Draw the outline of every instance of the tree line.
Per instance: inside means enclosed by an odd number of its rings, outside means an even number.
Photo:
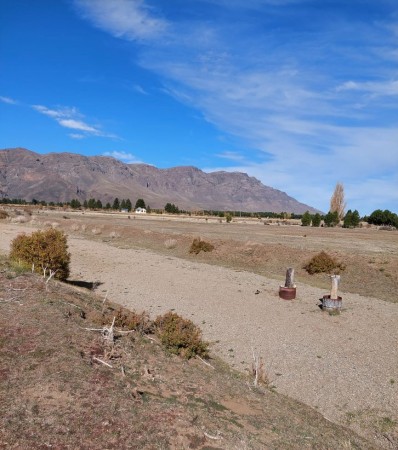
[[[289,219],[301,219],[302,226],[308,226],[319,227],[323,222],[326,227],[333,227],[338,225],[343,222],[343,228],[354,228],[359,226],[361,221],[380,226],[392,226],[398,228],[398,215],[388,210],[377,209],[368,216],[361,217],[357,210],[352,211],[351,209],[345,212],[346,204],[344,198],[344,186],[338,183],[332,196],[330,203],[330,210],[325,216],[319,213],[311,214],[308,210],[303,214],[299,214],[284,212],[279,213],[271,212],[255,212],[233,211],[205,210],[200,211],[200,214],[206,216],[214,216],[222,218],[242,217],[251,218],[272,218],[284,220]],[[30,201],[18,198],[8,198],[4,197],[0,199],[0,204],[27,205],[34,205],[56,207],[70,207],[73,209],[88,209],[97,210],[101,209],[118,211],[123,210],[130,212],[139,208],[144,208],[148,213],[152,212],[159,213],[165,212],[171,214],[187,214],[192,215],[191,211],[181,209],[173,203],[168,202],[163,209],[151,209],[142,198],[136,200],[134,208],[130,199],[120,199],[116,197],[112,203],[108,202],[104,205],[100,199],[91,198],[82,202],[76,198],[68,202],[48,202],[41,200],[33,199]]]

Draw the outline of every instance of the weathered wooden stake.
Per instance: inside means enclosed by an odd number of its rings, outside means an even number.
[[[294,282],[294,268],[288,268],[286,272],[286,274],[285,287],[290,288],[291,288],[295,287]]]
[[[337,300],[338,298],[338,287],[340,280],[340,275],[331,275],[331,279],[332,283],[331,290],[330,299],[333,300]]]

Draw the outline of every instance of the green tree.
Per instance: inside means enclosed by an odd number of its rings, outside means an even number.
[[[328,227],[333,227],[338,225],[340,220],[339,221],[338,211],[330,212],[330,211],[325,215],[324,219],[325,225]]]
[[[146,209],[146,205],[144,200],[140,198],[141,199],[137,199],[135,206],[135,209],[140,208],[142,208]]]
[[[346,214],[344,218],[344,222],[343,227],[346,228],[351,228],[352,226],[352,217],[353,213],[352,213],[351,209],[349,209]]]
[[[303,215],[301,221],[302,222],[302,226],[309,226],[311,225],[312,217],[308,210]]]
[[[387,225],[398,227],[398,218],[397,214],[390,212],[392,211],[386,210],[383,211],[379,209],[374,211],[373,211],[369,217],[368,218],[368,223],[376,225]]]
[[[88,201],[88,208],[91,209],[95,209],[96,205],[96,200],[94,198],[90,198]]]
[[[87,200],[84,200],[83,206],[86,210],[88,208],[88,204]]]
[[[112,209],[117,210],[121,209],[120,208],[120,203],[118,198],[115,198],[112,206]]]
[[[318,213],[316,213],[312,218],[312,226],[315,227],[319,227],[321,223],[321,215]]]
[[[179,213],[179,209],[175,204],[167,203],[164,208],[167,213],[175,214]]]
[[[81,206],[81,204],[79,200],[77,199],[72,199],[70,203],[71,208],[76,209],[80,208]],[[53,206],[52,204],[51,206]]]
[[[111,209],[111,205],[108,201],[105,206],[105,210],[106,208],[107,210]]]
[[[123,198],[120,204],[120,209],[124,210],[127,209],[126,206],[126,200],[124,199]]]
[[[360,223],[360,216],[358,211],[356,210],[354,210],[352,214],[351,221],[351,223],[353,227],[358,227]]]
[[[97,199],[99,200],[96,200],[95,207],[97,209],[102,209],[103,206],[101,200]]]
[[[130,199],[127,199],[126,202],[125,207],[126,205],[126,209],[128,210],[129,213],[132,209],[132,204]]]

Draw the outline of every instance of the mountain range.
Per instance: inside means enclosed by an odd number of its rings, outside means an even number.
[[[114,158],[105,156],[94,156],[90,157],[69,153],[57,153],[41,154],[22,148],[0,149],[0,198],[21,198],[29,201],[33,199],[57,202],[65,202],[76,198],[82,201],[92,198],[99,199],[103,202],[113,202],[114,198],[128,198],[134,203],[140,197],[152,208],[163,208],[166,203],[173,203],[181,209],[192,210],[227,210],[253,212],[260,211],[302,213],[306,211],[317,212],[315,208],[299,202],[284,192],[262,184],[259,180],[244,173],[221,171],[206,173],[196,167],[184,166],[162,169],[146,164],[126,164]]]

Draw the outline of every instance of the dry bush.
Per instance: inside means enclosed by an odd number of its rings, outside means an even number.
[[[184,358],[189,359],[195,356],[207,357],[209,352],[208,343],[202,340],[201,330],[191,321],[183,318],[177,314],[172,312],[169,312],[161,316],[158,316],[155,321],[155,331],[161,342],[170,353],[182,356]]]
[[[116,232],[117,231],[113,231],[109,233],[110,238],[112,238],[112,239],[120,237],[120,233]]]
[[[168,239],[164,242],[164,247],[165,245],[166,249],[172,249],[176,248],[177,244],[177,240],[173,239]]]
[[[323,251],[312,257],[304,266],[304,268],[309,274],[322,273],[330,273],[337,274],[345,270],[346,266],[345,265]]]
[[[45,231],[36,231],[30,235],[22,234],[18,236],[11,242],[10,259],[18,263],[32,267],[32,271],[42,273],[45,277],[48,271],[60,280],[65,280],[69,275],[69,271],[70,255],[67,251],[67,240],[62,231],[50,229]]]
[[[57,222],[52,222],[51,225],[52,228],[54,229],[59,227],[61,225]]]
[[[81,229],[84,233],[87,229],[87,225],[86,224],[82,224],[81,227]]]
[[[198,254],[202,251],[206,252],[210,252],[214,249],[214,245],[208,242],[201,240],[201,238],[195,238],[192,243],[190,248],[189,253],[193,253]]]
[[[7,212],[3,210],[0,210],[0,220],[7,219],[9,216]]]
[[[78,232],[80,228],[78,224],[74,224],[71,226],[71,230],[76,232],[77,230]]]
[[[92,232],[92,234],[96,235],[100,235],[102,232],[103,231],[99,228],[96,227],[91,230]]]
[[[24,215],[17,215],[17,216],[12,218],[11,221],[13,223],[27,223],[29,221],[29,217],[28,217]]]
[[[116,309],[110,308],[103,312],[93,312],[90,314],[90,318],[93,322],[103,326],[110,325],[115,317],[115,327],[125,331],[133,330],[143,334],[151,334],[154,330],[154,322],[150,320],[149,315],[147,312],[138,313],[122,307]]]

